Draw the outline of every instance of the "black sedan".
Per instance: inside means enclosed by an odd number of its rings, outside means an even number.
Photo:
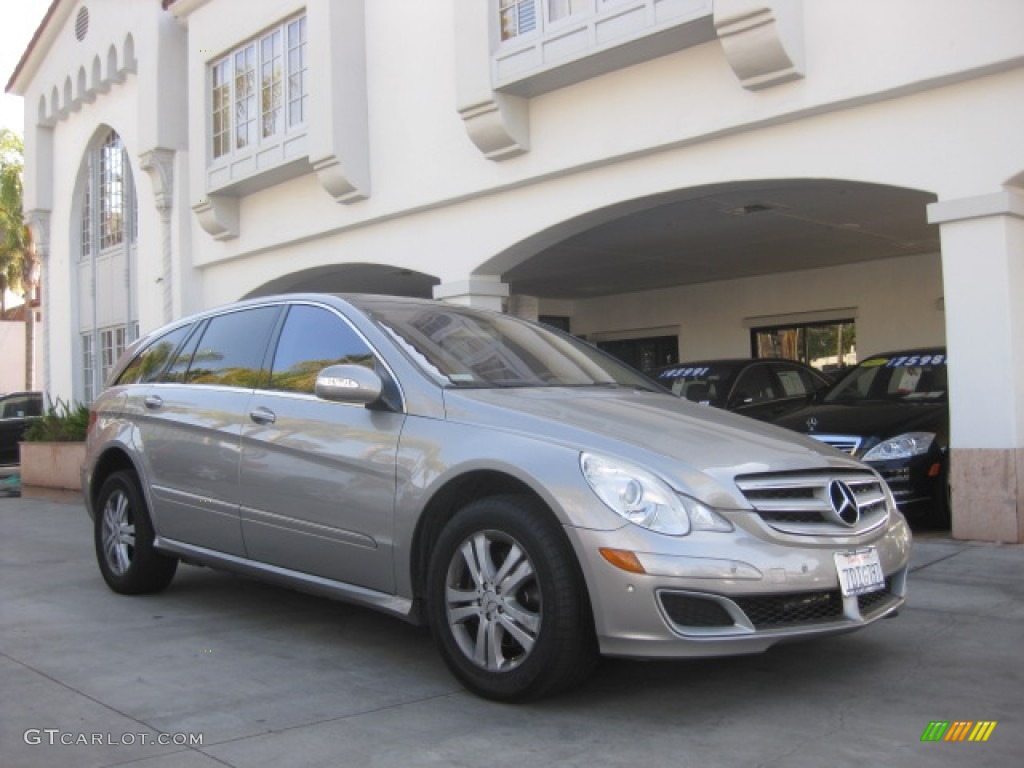
[[[874,467],[887,482],[900,509],[909,519],[930,525],[949,526],[948,473],[949,415],[947,392],[947,356],[945,348],[926,348],[887,353],[870,357],[851,369],[830,389],[808,406],[773,420],[775,424],[801,432],[853,455]]]
[[[43,409],[43,397],[41,392],[17,392],[0,396],[0,466],[19,464],[19,443],[31,420],[42,415]]]
[[[831,383],[831,379],[816,369],[794,360],[767,358],[753,359],[726,359],[681,363],[652,370],[647,374],[679,396],[695,402],[721,408],[761,420],[771,420],[804,406],[813,395],[824,391]]]

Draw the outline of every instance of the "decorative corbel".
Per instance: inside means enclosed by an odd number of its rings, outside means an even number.
[[[491,80],[491,46],[496,32],[493,3],[480,2],[476,0],[460,0],[454,15],[456,56],[456,109],[463,120],[470,140],[489,160],[500,161],[529,152],[529,101],[525,98],[494,91]]]
[[[41,209],[33,209],[24,213],[24,221],[31,231],[36,257],[44,264],[48,259],[50,251],[50,231],[51,211]]]
[[[488,159],[498,161],[521,155],[529,151],[529,102],[525,98],[496,93],[492,93],[490,99],[482,102],[461,107],[459,113],[463,120],[470,139],[484,155]]]
[[[153,188],[156,207],[160,213],[162,282],[163,286],[163,320],[168,323],[173,317],[173,264],[172,219],[174,196],[174,171],[175,151],[163,148],[157,148],[141,153],[140,158],[140,167],[149,175]]]
[[[237,238],[239,234],[239,208],[237,198],[228,197],[219,195],[211,195],[191,207],[202,228],[216,240],[223,241]]]
[[[804,56],[802,10],[801,0],[716,0],[714,7],[714,22],[726,59],[744,88],[757,90],[804,77]]]
[[[147,172],[152,184],[157,207],[161,210],[173,208],[174,176],[174,168],[175,150],[156,148],[145,152],[139,156],[141,169]]]

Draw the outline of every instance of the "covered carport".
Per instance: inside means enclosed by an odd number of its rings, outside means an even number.
[[[569,317],[572,331],[596,341],[678,335],[679,359],[749,356],[751,332],[760,326],[855,320],[861,355],[904,346],[944,344],[945,334],[938,228],[927,222],[926,207],[936,196],[924,191],[841,180],[789,179],[701,187],[635,201],[601,211],[604,220],[570,235],[508,268],[509,253],[502,254],[513,310],[536,307],[537,315]]]

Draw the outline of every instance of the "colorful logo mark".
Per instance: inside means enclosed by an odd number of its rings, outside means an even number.
[[[922,742],[954,741],[959,742],[967,741],[976,742],[983,742],[988,741],[997,724],[997,721],[931,721],[920,738]]]

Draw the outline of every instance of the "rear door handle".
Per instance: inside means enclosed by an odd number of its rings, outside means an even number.
[[[145,406],[149,409],[154,410],[161,408],[163,406],[163,402],[162,398],[156,395],[150,395],[145,397],[144,402]]]
[[[273,424],[276,420],[276,414],[268,408],[262,407],[257,407],[250,411],[250,417],[252,421],[258,424],[265,425]]]

